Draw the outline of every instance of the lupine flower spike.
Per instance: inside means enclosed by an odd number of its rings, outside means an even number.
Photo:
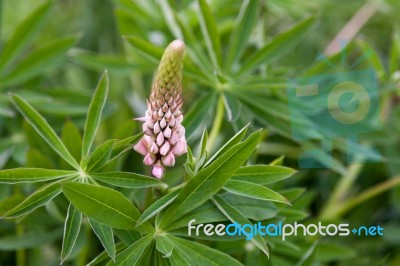
[[[150,96],[147,102],[147,110],[144,117],[135,119],[143,122],[143,128],[144,136],[133,149],[144,156],[144,164],[152,166],[152,174],[157,178],[161,178],[164,173],[165,167],[170,167],[175,165],[175,157],[187,153],[187,146],[185,136],[185,130],[182,124],[183,116],[181,111],[182,103],[182,99],[181,95],[182,89],[181,85],[183,61],[185,49],[184,43],[178,39],[169,44],[163,55],[154,80]]]

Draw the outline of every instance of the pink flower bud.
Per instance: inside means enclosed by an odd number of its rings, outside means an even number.
[[[187,152],[187,146],[185,136],[185,130],[181,123],[184,119],[181,111],[182,101],[181,93],[182,89],[181,85],[183,61],[185,46],[183,42],[179,40],[174,40],[166,49],[162,58],[155,78],[150,96],[146,103],[147,105],[147,110],[144,117],[136,119],[143,122],[143,131],[145,135],[134,147],[135,151],[145,156],[143,163],[149,165],[153,165],[152,173],[156,178],[161,178],[164,173],[165,166],[172,167],[175,163],[175,157],[183,154]]]

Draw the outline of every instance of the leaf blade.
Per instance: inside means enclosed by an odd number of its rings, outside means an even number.
[[[58,179],[72,175],[76,174],[76,171],[56,170],[49,169],[33,168],[17,168],[13,169],[0,170],[0,183],[7,183],[11,184],[33,182],[40,182]]]
[[[152,177],[128,172],[107,172],[103,173],[92,173],[91,176],[97,180],[105,183],[119,187],[132,188],[142,188],[154,186],[158,185],[163,184],[161,181]]]
[[[28,122],[38,133],[50,146],[55,151],[69,164],[76,169],[79,169],[79,165],[74,158],[67,149],[55,132],[47,122],[33,107],[20,97],[18,95],[10,94],[12,102],[25,118]]]
[[[303,35],[306,31],[312,24],[315,18],[313,17],[309,17],[300,22],[288,30],[280,34],[276,37],[269,43],[268,43],[261,49],[252,56],[245,62],[243,64],[237,74],[239,76],[251,70],[258,65],[263,62],[274,59],[279,56],[286,52],[296,44],[297,44],[299,40],[298,36]]]
[[[64,194],[78,210],[87,216],[101,223],[114,228],[120,229],[135,230],[135,224],[140,215],[139,211],[136,208],[123,194],[109,188],[79,183],[67,183],[62,186]],[[148,224],[144,224],[139,228],[147,232],[152,231],[152,227]]]
[[[67,213],[66,221],[65,221],[63,238],[62,247],[60,258],[61,260],[61,264],[66,260],[71,253],[74,246],[78,237],[81,225],[82,218],[82,214],[70,203]]]
[[[108,72],[106,70],[101,77],[99,81],[89,107],[84,129],[84,133],[82,147],[82,158],[90,153],[90,149],[93,143],[97,129],[99,125],[102,111],[105,105],[107,97],[109,84]]]
[[[183,215],[200,205],[214,195],[229,179],[236,171],[248,158],[254,150],[259,140],[261,131],[256,131],[244,141],[234,146],[207,167],[199,172],[196,176],[189,180],[179,193],[174,202],[167,208],[165,213],[160,222],[160,227],[164,228]]]
[[[114,241],[113,232],[111,228],[100,223],[92,219],[88,219],[88,221],[91,227],[98,238],[102,244],[102,245],[112,260],[115,260],[116,250],[115,242]]]

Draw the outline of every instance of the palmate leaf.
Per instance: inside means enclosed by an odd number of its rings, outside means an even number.
[[[165,228],[186,213],[196,208],[209,199],[220,190],[241,165],[247,160],[254,150],[259,141],[260,131],[257,131],[251,135],[244,141],[235,145],[231,148],[187,182],[180,192],[175,200],[166,210],[164,215],[160,221],[160,228]]]
[[[61,264],[62,264],[66,258],[70,255],[78,237],[81,225],[82,218],[82,214],[71,204],[70,203],[67,213],[67,215],[64,226],[64,230],[62,246],[61,255],[60,254]]]
[[[75,183],[68,183],[63,185],[62,189],[64,194],[67,198],[77,209],[90,218],[110,227],[119,229],[136,230],[135,226],[138,218],[140,217],[140,213],[134,205],[121,193],[109,188],[87,184]],[[152,232],[153,230],[152,226],[148,223],[144,223],[136,229],[145,232]]]
[[[12,100],[17,109],[18,109],[28,122],[37,132],[50,146],[53,150],[57,152],[63,159],[76,169],[79,169],[79,166],[77,162],[51,127],[43,117],[30,105],[24,100],[18,96],[13,94],[10,94]]]
[[[84,129],[83,141],[82,146],[82,157],[89,155],[91,147],[93,143],[97,129],[99,125],[103,108],[104,108],[107,97],[109,84],[109,80],[107,71],[105,71],[101,77],[95,91],[91,102],[89,107]]]

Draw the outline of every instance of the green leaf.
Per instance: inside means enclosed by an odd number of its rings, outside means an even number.
[[[51,6],[52,1],[47,1],[35,10],[13,30],[14,33],[6,43],[2,49],[0,57],[0,71],[3,72],[5,66],[9,65],[30,43],[33,38],[36,34],[38,29],[42,25],[47,13],[48,13]]]
[[[19,194],[15,194],[13,195],[1,200],[0,203],[0,217],[1,217],[8,211],[14,208],[19,205],[19,204],[25,200],[25,198],[23,195]]]
[[[253,165],[249,166],[240,167],[231,180],[239,180],[257,184],[264,185],[273,183],[281,181],[286,179],[293,175],[296,171],[290,168],[278,166],[262,165]]]
[[[47,71],[56,69],[56,68],[66,56],[66,52],[73,46],[76,40],[76,37],[67,37],[65,38],[61,38],[46,44],[34,51],[27,57],[20,62],[18,64],[11,72],[4,75],[2,75],[2,80],[1,82],[3,86],[12,86],[27,80]]]
[[[175,251],[176,249],[188,262],[195,263],[194,265],[228,265],[232,266],[237,265],[242,265],[242,264],[230,256],[217,250],[203,245],[195,242],[172,236],[168,236],[172,243]]]
[[[240,58],[248,41],[258,17],[257,14],[257,9],[259,4],[259,0],[245,0],[242,5],[240,9],[239,15],[238,15],[233,29],[230,38],[230,47],[227,60],[225,64],[225,70],[231,70],[236,61]]]
[[[22,215],[26,214],[46,204],[59,194],[61,193],[61,187],[59,183],[55,183],[48,185],[44,186],[32,194],[22,202],[12,209],[6,212],[2,217],[13,218],[18,217]]]
[[[120,140],[117,141],[112,148],[112,152],[110,157],[110,161],[111,161],[117,158],[126,152],[132,149],[132,144],[136,143],[143,135],[143,133],[141,133],[134,136],[133,136]]]
[[[108,54],[104,54],[96,53],[87,50],[74,48],[69,51],[68,53],[72,58],[73,61],[90,69],[98,71],[103,71],[106,67],[111,73],[115,72],[127,74],[131,73],[131,72],[139,67],[135,65],[128,62],[124,56],[120,56]]]
[[[111,258],[113,260],[115,260],[116,250],[112,229],[109,227],[97,222],[97,221],[90,219],[88,219],[90,225],[94,232],[95,233],[102,244],[107,253]]]
[[[231,193],[247,197],[268,201],[278,202],[282,203],[289,204],[288,200],[278,193],[266,187],[244,181],[234,180],[230,180],[224,185],[224,190],[225,190]]]
[[[71,154],[78,162],[81,158],[82,142],[82,138],[78,128],[76,126],[71,120],[69,120],[65,122],[61,136],[61,138],[66,147],[71,153]]]
[[[227,151],[207,167],[202,170],[185,184],[173,203],[166,209],[165,213],[160,222],[160,227],[164,228],[188,212],[196,208],[209,199],[220,190],[241,165],[247,160],[254,150],[259,141],[261,131],[257,131],[251,135],[243,142],[235,145]]]
[[[389,76],[391,76],[399,69],[400,51],[400,35],[398,34],[398,30],[396,31],[394,31],[392,37],[392,41],[389,58]]]
[[[38,133],[50,146],[55,151],[67,162],[76,169],[79,169],[79,165],[64,145],[60,139],[44,118],[30,105],[24,100],[18,96],[10,93],[11,98],[13,102],[16,107],[21,113],[29,123]]]
[[[108,255],[107,251],[104,251],[100,253],[100,254],[87,264],[87,266],[94,266],[101,265],[103,266],[110,261],[109,253]],[[116,244],[116,252],[120,253],[119,252],[126,248],[126,244],[122,242],[120,242]]]
[[[153,238],[154,237],[150,234],[143,237],[127,248],[122,252],[116,256],[115,262],[110,262],[106,265],[108,266],[132,266],[137,264],[146,248],[151,242]]]
[[[242,75],[247,72],[257,67],[261,64],[272,60],[282,56],[287,52],[291,50],[296,44],[300,42],[301,38],[310,27],[313,23],[315,19],[314,17],[310,17],[305,19],[294,26],[290,29],[280,34],[268,43],[252,56],[247,60],[245,61],[238,71],[236,75]]]
[[[197,0],[199,8],[198,16],[199,18],[200,26],[207,48],[210,57],[211,57],[214,66],[217,70],[222,64],[221,47],[217,24],[211,11],[206,0]]]
[[[216,206],[232,223],[236,222],[240,224],[252,224],[248,219],[243,216],[240,212],[233,207],[220,197],[216,194],[212,199],[213,202]],[[269,251],[264,239],[260,235],[256,234],[258,235],[254,235],[251,241],[254,244],[265,254],[269,257]]]
[[[117,140],[113,139],[105,142],[96,148],[90,157],[89,161],[87,163],[86,171],[89,172],[98,170],[106,164],[109,160],[112,152],[112,148],[115,143]]]
[[[149,219],[153,217],[172,203],[175,199],[180,190],[176,190],[162,197],[156,201],[145,210],[139,218],[137,222],[137,226],[141,225],[143,223]]]
[[[104,173],[93,173],[89,175],[99,181],[112,185],[119,187],[134,188],[142,188],[154,186],[163,184],[161,181],[155,178],[134,173],[126,172],[108,172]]]
[[[240,103],[232,94],[225,92],[222,97],[223,97],[224,104],[228,121],[231,122],[237,121],[239,119],[241,112],[241,107]]]
[[[10,183],[8,184],[24,183],[41,182],[68,177],[72,175],[76,174],[76,171],[54,170],[49,169],[31,168],[17,168],[13,169],[0,170],[0,183]]]
[[[26,248],[31,248],[46,244],[51,243],[62,236],[62,229],[55,229],[57,230],[49,231],[45,232],[37,230],[30,232],[24,234],[19,236],[15,235],[15,234],[7,236],[2,236],[0,239],[0,250],[18,250]]]
[[[210,158],[205,165],[206,166],[208,165],[221,155],[223,154],[232,147],[241,141],[243,141],[242,140],[246,134],[249,126],[249,124],[244,127],[238,132],[227,142]]]
[[[65,220],[63,239],[62,248],[60,257],[61,261],[61,265],[63,263],[66,258],[70,255],[74,247],[79,234],[82,219],[82,215],[77,209],[76,210],[72,204],[70,204],[67,213],[66,222]]]
[[[109,80],[107,71],[105,71],[101,77],[95,91],[91,102],[89,107],[84,129],[84,132],[82,148],[82,158],[90,153],[90,149],[93,143],[97,129],[99,125],[101,118],[101,114],[105,104],[107,97],[109,84]]]
[[[207,152],[206,150],[208,139],[208,135],[207,130],[208,129],[204,128],[202,136],[200,141],[198,154],[197,158],[199,159]]]
[[[164,50],[160,47],[154,45],[138,37],[134,36],[124,36],[125,40],[133,47],[141,52],[145,55],[151,60],[155,63],[159,62],[164,52]]]
[[[121,193],[109,188],[104,187],[78,183],[68,183],[61,186],[65,195],[77,209],[90,218],[110,227],[120,229],[135,230],[135,226],[140,214],[134,205]],[[148,224],[144,224],[138,229],[142,229],[142,231],[151,232],[153,228]]]
[[[185,116],[183,121],[183,125],[185,128],[186,136],[187,140],[191,138],[199,127],[202,127],[202,124],[206,123],[211,109],[212,111],[216,102],[216,93],[210,93],[203,97],[199,100],[195,102],[191,109]]]

